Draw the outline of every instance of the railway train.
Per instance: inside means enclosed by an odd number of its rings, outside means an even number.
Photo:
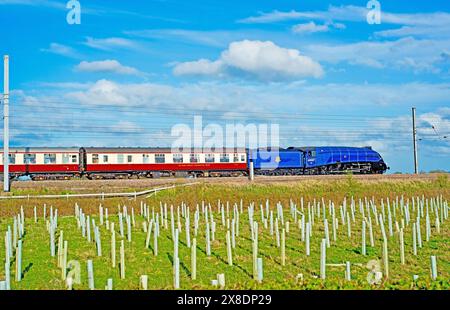
[[[291,175],[340,174],[350,172],[356,174],[383,174],[388,168],[380,154],[368,147],[340,147],[324,146],[322,147],[290,147],[286,149],[259,149],[253,150],[242,148],[224,148],[213,150],[193,149],[182,152],[174,152],[169,148],[96,148],[92,147],[54,148],[11,148],[9,154],[9,170],[11,179],[26,176],[33,180],[66,179],[85,177],[89,179],[106,179],[140,177],[152,178],[167,177],[208,177],[241,176],[247,176],[252,162],[255,175]],[[3,174],[3,152],[0,156],[0,173]]]

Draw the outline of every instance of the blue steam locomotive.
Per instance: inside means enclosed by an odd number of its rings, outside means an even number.
[[[248,162],[249,167],[251,160],[253,163],[255,175],[310,175],[351,173],[358,174],[381,174],[385,172],[389,169],[380,154],[369,147],[337,147],[325,146],[323,147],[291,147],[286,149],[270,150],[272,149],[263,150],[261,149],[249,151]]]

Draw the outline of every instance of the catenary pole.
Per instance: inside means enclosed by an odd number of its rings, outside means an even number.
[[[4,151],[3,155],[4,169],[3,173],[4,177],[4,192],[9,192],[10,188],[9,181],[9,56],[5,54],[4,59],[4,93],[3,97],[4,101],[4,142],[3,151]]]
[[[414,106],[412,109],[412,116],[413,134],[413,142],[414,160],[414,173],[417,174],[419,173],[418,168],[418,162],[417,143],[417,138],[416,119],[416,109]]]

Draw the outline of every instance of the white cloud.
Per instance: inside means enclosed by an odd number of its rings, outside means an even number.
[[[318,25],[312,21],[308,23],[299,24],[295,25],[292,27],[292,31],[299,34],[304,33],[326,32],[330,30],[328,24]]]
[[[208,46],[219,47],[226,46],[227,42],[235,40],[236,37],[241,38],[246,35],[242,33],[233,33],[229,31],[203,31],[180,29],[147,29],[145,30],[125,31],[124,33],[131,36],[154,39],[163,40],[170,40],[178,42],[191,42],[202,45]]]
[[[138,47],[137,43],[131,40],[117,37],[105,38],[100,39],[98,38],[87,37],[85,42],[83,44],[92,48],[102,50],[112,50],[116,48],[120,48],[133,49]]]
[[[290,20],[313,19],[322,18],[322,12],[300,12],[292,10],[288,12],[283,12],[275,10],[275,11],[268,13],[262,13],[258,16],[254,16],[239,20],[237,21],[240,23],[247,23],[251,24],[256,23],[270,23],[283,21]]]
[[[64,10],[66,9],[65,3],[57,2],[58,1],[40,0],[0,0],[0,5],[14,5],[35,6],[43,6],[57,9]]]
[[[65,101],[83,105],[104,105],[157,107],[162,109],[169,108],[186,109],[193,112],[197,110],[215,110],[232,111],[238,113],[257,113],[253,117],[266,119],[271,117],[267,111],[293,112],[297,113],[304,112],[327,113],[338,106],[341,114],[354,113],[356,107],[360,109],[378,110],[390,107],[396,110],[409,110],[411,106],[416,106],[418,111],[436,109],[445,105],[450,97],[450,84],[410,83],[394,85],[386,84],[335,84],[313,85],[306,83],[291,82],[260,84],[251,84],[214,82],[184,83],[178,86],[154,83],[118,83],[108,80],[100,80],[77,92],[70,88],[65,94]],[[444,116],[445,109],[440,112]]]
[[[76,50],[72,48],[72,47],[57,43],[51,43],[49,47],[50,48],[41,49],[42,52],[52,53],[55,54],[68,57],[71,58],[79,58],[80,56]]]
[[[219,59],[215,61],[203,59],[198,61],[181,63],[176,65],[174,69],[174,74],[179,75],[185,74],[198,75],[247,75],[262,80],[296,79],[304,77],[313,77],[317,78],[323,76],[323,70],[319,63],[306,56],[301,55],[298,50],[279,47],[271,41],[253,41],[245,40],[231,43],[227,50],[223,51]]]
[[[416,27],[405,26],[396,29],[392,29],[375,32],[375,35],[378,37],[393,38],[397,37],[416,36],[426,36],[431,37],[440,35],[440,33],[436,28],[424,27]]]
[[[112,125],[111,128],[113,131],[118,132],[125,133],[129,133],[144,132],[144,131],[141,127],[130,121],[126,121],[122,120]]]
[[[86,90],[85,91],[69,92],[67,93],[66,97],[84,105],[103,105],[126,106],[136,106],[152,104],[153,105],[162,105],[170,96],[171,87],[162,85],[146,83],[136,84],[120,84],[104,79],[98,81]]]
[[[174,43],[178,45],[181,43],[190,46],[206,46],[216,48],[227,48],[231,42],[246,40],[261,40],[262,38],[267,41],[290,43],[293,39],[291,34],[274,30],[251,28],[246,29],[240,28],[236,29],[218,30],[201,30],[179,29],[148,29],[128,31],[124,31],[125,34],[131,37],[136,37],[146,39],[150,39],[153,41]]]
[[[367,12],[370,10],[365,7],[352,5],[342,6],[331,6],[325,11],[297,11],[293,10],[288,12],[276,11],[266,13],[262,12],[259,16],[248,17],[237,22],[244,23],[269,23],[292,20],[299,20],[312,19],[328,21],[333,20],[356,22],[366,22]],[[441,26],[450,24],[450,13],[443,12],[425,13],[413,13],[409,14],[388,12],[383,10],[382,13],[382,23],[400,25]]]
[[[345,44],[338,44],[334,45],[328,44],[317,44],[309,45],[304,47],[305,52],[315,57],[318,61],[336,64],[343,62],[354,65],[362,65],[377,68],[383,68],[387,67],[399,69],[410,69],[417,73],[424,72],[438,73],[442,72],[443,66],[442,62],[446,60],[446,51],[450,49],[450,40],[420,40],[409,37],[400,39],[393,41],[376,41],[378,42],[367,41]]]
[[[316,23],[312,21],[308,23],[298,24],[293,26],[292,29],[293,33],[300,34],[304,34],[320,32],[327,32],[331,30],[333,28],[340,29],[344,29],[347,27],[343,24],[339,23],[334,23],[316,24]]]
[[[132,67],[124,66],[116,60],[105,60],[101,61],[91,61],[93,62],[83,61],[75,67],[75,71],[86,72],[100,72],[113,73],[127,75],[141,75],[142,73],[138,70]]]
[[[201,59],[197,61],[186,62],[175,64],[175,68],[173,69],[173,73],[178,76],[181,75],[187,75],[191,74],[202,75],[220,75],[222,69],[223,63],[222,61],[211,61],[207,59]]]
[[[72,82],[41,82],[37,83],[33,83],[40,87],[52,88],[57,89],[62,89],[66,90],[71,89],[85,89],[89,88],[92,84],[88,83]]]
[[[408,36],[431,37],[450,37],[450,13],[444,12],[420,13],[395,13],[389,12],[382,10],[382,24],[399,25],[403,27],[376,32],[376,35],[382,37],[403,37]],[[257,16],[250,17],[237,21],[241,23],[269,23],[298,20],[319,20],[328,22],[333,21],[361,22],[366,23],[366,17],[369,10],[365,7],[348,5],[346,6],[331,6],[325,11],[294,11],[285,12],[277,11],[261,13]]]

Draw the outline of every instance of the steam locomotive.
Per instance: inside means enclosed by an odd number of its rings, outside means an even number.
[[[322,147],[290,147],[286,149],[264,149],[222,148],[213,150],[193,149],[176,152],[169,148],[96,148],[92,147],[70,148],[11,148],[9,154],[9,173],[12,178],[24,176],[28,176],[34,180],[57,179],[66,179],[84,177],[91,179],[106,179],[140,177],[150,178],[169,177],[208,177],[241,176],[248,175],[251,164],[256,175],[303,175],[352,173],[357,174],[383,174],[388,168],[380,154],[368,147],[342,147],[324,146]],[[0,165],[0,173],[3,173],[3,165]],[[3,163],[3,155],[0,155],[0,162]]]

